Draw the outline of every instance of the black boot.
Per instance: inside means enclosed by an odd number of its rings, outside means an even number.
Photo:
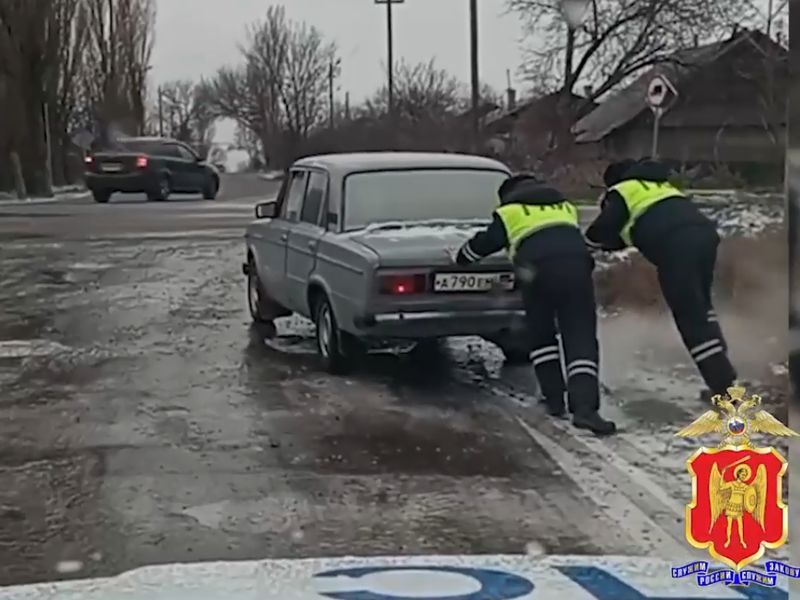
[[[553,417],[564,417],[566,414],[566,410],[563,392],[561,395],[545,396],[543,400],[548,414]]]
[[[548,415],[558,418],[562,418],[566,417],[566,409],[563,402],[558,403],[545,400],[546,407]]]
[[[597,411],[591,412],[579,412],[574,414],[572,423],[576,427],[582,429],[587,429],[599,436],[613,435],[616,431],[616,424],[612,421],[606,420],[601,417]]]

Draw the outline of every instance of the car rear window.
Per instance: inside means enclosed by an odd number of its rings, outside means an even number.
[[[360,229],[369,224],[396,221],[459,220],[489,220],[492,212],[498,205],[497,189],[509,175],[501,171],[465,169],[420,169],[358,173],[347,176],[345,180],[345,198],[344,219],[346,231]]]
[[[164,153],[163,144],[158,142],[142,140],[126,140],[118,142],[123,149],[133,152],[155,155],[162,154]]]

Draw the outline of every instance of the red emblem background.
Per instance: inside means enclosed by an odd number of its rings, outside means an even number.
[[[689,543],[698,548],[707,548],[712,556],[732,568],[739,569],[759,559],[763,554],[765,548],[776,548],[785,543],[788,533],[788,511],[782,500],[782,477],[788,465],[784,458],[772,448],[747,449],[737,448],[711,449],[701,448],[687,462],[687,466],[693,477],[693,502],[686,508],[686,536]],[[766,504],[763,530],[753,516],[745,511],[743,518],[743,536],[747,546],[741,545],[735,521],[732,530],[732,543],[725,549],[727,521],[723,512],[712,525],[709,486],[711,470],[715,463],[720,470],[746,456],[750,458],[745,463],[753,470],[746,483],[752,483],[759,466],[764,464],[767,473]],[[735,468],[723,474],[723,481],[733,481]]]

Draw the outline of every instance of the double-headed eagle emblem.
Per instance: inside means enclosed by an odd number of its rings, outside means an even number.
[[[713,407],[675,435],[685,438],[693,438],[708,434],[717,434],[723,437],[717,448],[699,448],[686,463],[693,480],[692,500],[686,510],[686,538],[696,548],[708,548],[711,555],[737,570],[761,557],[766,548],[776,548],[785,543],[788,532],[786,505],[782,502],[781,479],[788,465],[778,451],[771,447],[763,448],[754,447],[750,442],[751,435],[758,433],[770,436],[791,437],[800,435],[761,408],[761,397],[755,394],[747,397],[745,387],[731,386],[725,395],[715,395],[711,400]]]
[[[761,396],[753,394],[748,398],[744,387],[735,386],[727,389],[727,396],[717,395],[713,396],[711,401],[715,408],[707,411],[688,426],[679,431],[676,435],[685,438],[694,438],[707,434],[716,433],[724,436],[719,445],[720,448],[729,446],[750,447],[750,433],[762,433],[773,436],[792,437],[800,435],[783,424],[777,419],[761,408]]]

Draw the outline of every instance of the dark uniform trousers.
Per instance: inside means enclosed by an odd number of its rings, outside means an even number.
[[[597,318],[592,273],[594,267],[593,260],[587,256],[563,256],[519,265],[533,277],[522,278],[522,293],[533,348],[531,358],[543,393],[549,405],[563,406],[565,390],[568,396],[568,404],[571,412],[594,411],[599,410],[599,353],[597,337]],[[558,339],[559,332],[563,346],[567,384],[565,384]]]
[[[665,252],[663,257],[656,264],[660,286],[665,299],[673,315],[677,328],[684,343],[709,389],[715,394],[724,394],[727,388],[735,381],[737,374],[728,357],[727,346],[712,303],[712,290],[719,238],[716,232],[707,227],[686,227],[670,238],[669,242],[674,252]]]

